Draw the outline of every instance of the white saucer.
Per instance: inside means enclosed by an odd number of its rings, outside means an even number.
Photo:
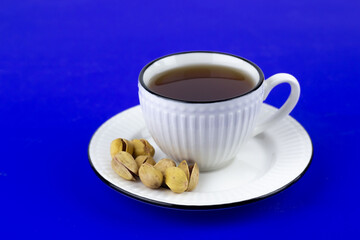
[[[302,176],[311,162],[313,149],[311,140],[305,129],[294,119],[288,116],[272,128],[248,141],[242,148],[232,163],[218,171],[200,173],[199,183],[194,191],[176,194],[167,189],[150,189],[144,186],[140,181],[135,182],[123,180],[111,168],[110,144],[112,140],[119,137],[128,139],[145,138],[155,147],[156,153],[154,157],[156,161],[166,156],[157,146],[146,129],[140,106],[136,106],[114,116],[99,127],[90,141],[88,153],[91,166],[99,177],[112,188],[132,198],[153,204],[172,208],[191,209],[209,209],[230,207],[262,199],[272,195],[288,187]],[[264,103],[261,114],[262,116],[274,113],[277,109]]]

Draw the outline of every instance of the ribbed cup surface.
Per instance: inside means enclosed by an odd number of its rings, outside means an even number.
[[[197,162],[201,171],[207,171],[220,168],[230,162],[239,150],[241,145],[250,137],[263,100],[263,86],[252,92],[240,97],[226,101],[211,103],[187,103],[164,98],[155,95],[147,91],[139,83],[139,99],[146,125],[154,140],[161,150],[171,158],[177,161],[188,160]]]

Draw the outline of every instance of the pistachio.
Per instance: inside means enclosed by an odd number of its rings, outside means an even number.
[[[187,191],[191,191],[194,190],[198,183],[199,179],[199,168],[197,164],[195,162],[195,164],[189,167],[190,174],[189,185]]]
[[[167,187],[176,193],[180,193],[194,190],[198,183],[199,179],[199,169],[197,164],[189,166],[188,162],[184,159],[176,168],[176,164],[173,160],[166,158],[160,159],[160,161],[156,163],[153,157],[155,153],[154,149],[148,141],[144,139],[133,139],[132,142],[122,138],[118,138],[113,140],[110,147],[110,152],[112,157],[111,164],[112,169],[121,177],[127,180],[136,181],[136,175],[138,175],[142,183],[147,187],[152,188]]]
[[[187,190],[189,181],[188,180],[184,171],[181,169],[177,167],[170,167],[166,169],[165,174],[165,182],[166,184],[171,190],[172,191],[176,193],[181,193]]]
[[[144,185],[150,188],[155,188],[153,189],[159,188],[162,184],[163,180],[163,176],[161,172],[155,168],[154,167],[154,166],[148,163],[143,163],[145,164],[142,164],[139,170],[139,175],[140,179]]]
[[[147,163],[151,165],[155,165],[156,163],[154,159],[153,158],[153,157],[146,155],[141,155],[137,157],[136,158],[135,160],[139,168],[142,164]]]
[[[121,177],[127,180],[130,180],[135,181],[134,175],[138,173],[138,167],[135,161],[132,156],[132,155],[127,152],[122,151],[122,152],[117,153],[113,158],[111,162],[111,165],[114,171]]]
[[[178,167],[183,170],[188,180],[189,180],[190,173],[189,171],[189,167],[186,161],[187,160],[183,160],[179,165]]]
[[[129,154],[133,154],[133,144],[129,141],[125,139],[121,138],[117,138],[111,142],[110,149],[111,157],[113,158],[115,155],[116,154],[121,151],[125,151],[129,153]]]
[[[133,154],[135,158],[141,155],[148,155],[153,157],[155,153],[155,151],[151,144],[146,140],[144,139],[134,139],[133,138],[132,143],[134,147],[134,151]]]
[[[111,162],[111,165],[114,171],[121,177],[127,180],[131,180],[135,181],[134,175],[138,175],[138,167],[132,155],[127,152],[121,151],[114,156]]]
[[[191,191],[195,188],[198,183],[199,175],[199,169],[197,164],[195,163],[194,165],[190,166],[187,164],[186,160],[184,160],[179,164],[178,168],[182,169],[187,177],[189,183],[188,187],[186,191]]]
[[[169,167],[175,167],[176,165],[176,164],[173,160],[166,158],[161,159],[159,162],[156,163],[154,167],[162,172],[163,176],[165,174],[165,170]]]

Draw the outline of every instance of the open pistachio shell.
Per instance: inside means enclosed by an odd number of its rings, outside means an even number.
[[[148,155],[153,157],[155,153],[155,151],[153,147],[147,140],[143,139],[134,139],[131,141],[134,147],[134,151],[133,154],[136,159],[137,156],[144,155]]]
[[[189,167],[186,161],[187,160],[183,160],[178,166],[178,168],[182,169],[186,175],[187,179],[189,180],[190,173],[189,171]]]
[[[132,173],[116,158],[113,158],[111,162],[111,166],[114,171],[121,177],[127,180],[135,181],[135,179]]]
[[[154,158],[148,155],[141,155],[137,157],[136,158],[135,160],[139,168],[142,164],[146,163],[150,163],[148,164],[155,165],[156,163],[154,159],[152,159]]]
[[[165,170],[170,167],[175,167],[176,165],[176,164],[173,160],[166,158],[161,159],[159,162],[156,163],[154,167],[162,172],[163,176],[165,174]]]
[[[163,174],[158,170],[154,168],[154,166],[148,163],[143,163],[145,164],[142,164],[139,170],[139,175],[140,179],[145,186],[155,189],[160,187],[162,185],[163,181]]]
[[[125,139],[121,138],[117,138],[111,142],[110,149],[111,156],[112,158],[118,153],[121,151],[125,151],[129,153],[129,154],[133,154],[133,144],[129,141]]]
[[[183,170],[177,167],[170,167],[166,169],[165,174],[165,182],[166,184],[171,190],[172,191],[176,193],[181,193],[187,190],[189,181],[188,180]]]
[[[191,191],[194,190],[198,183],[199,179],[199,168],[197,164],[196,163],[192,166],[190,166],[190,178],[188,187],[187,191]]]
[[[127,152],[122,151],[118,153],[114,156],[114,160],[115,159],[123,165],[130,171],[134,174],[138,175],[138,166],[136,162],[132,156],[132,155]]]

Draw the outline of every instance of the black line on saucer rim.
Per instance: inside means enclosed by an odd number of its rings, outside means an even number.
[[[244,205],[262,200],[279,193],[283,191],[291,186],[299,180],[305,173],[308,169],[312,162],[313,158],[314,150],[312,141],[306,129],[302,127],[305,132],[308,136],[310,141],[312,151],[309,162],[303,171],[296,177],[291,181],[283,186],[275,190],[263,195],[243,201],[236,202],[224,204],[208,205],[185,205],[173,204],[165,202],[158,201],[140,196],[129,192],[113,184],[107,180],[97,171],[92,162],[90,155],[90,146],[93,138],[98,130],[108,121],[114,117],[122,113],[119,113],[109,119],[105,122],[95,131],[90,140],[88,147],[88,159],[91,167],[97,176],[106,184],[113,189],[131,198],[139,201],[145,203],[153,205],[172,209],[187,210],[214,210],[230,208]],[[296,122],[298,122],[300,126],[302,126],[297,120],[293,118]],[[130,108],[123,111],[123,112],[129,110]]]

